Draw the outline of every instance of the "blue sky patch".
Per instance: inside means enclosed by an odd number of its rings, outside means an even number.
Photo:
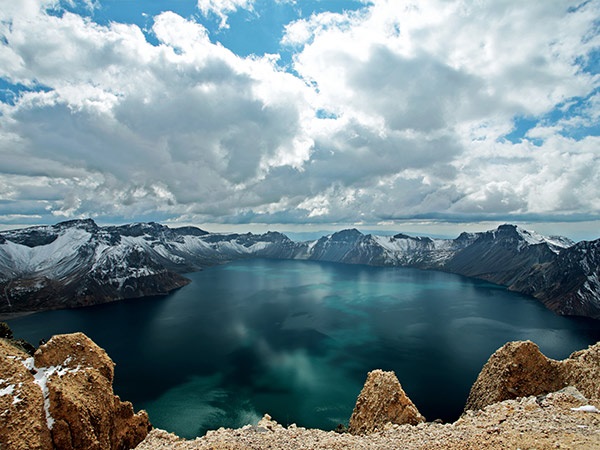
[[[0,102],[12,105],[16,103],[21,93],[26,92],[43,91],[47,92],[52,90],[42,85],[37,85],[29,87],[19,83],[15,84],[10,82],[4,78],[0,78]]]

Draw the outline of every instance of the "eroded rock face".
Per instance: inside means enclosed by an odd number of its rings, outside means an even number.
[[[542,354],[537,345],[530,341],[508,342],[493,354],[484,366],[471,390],[464,411],[482,409],[487,406],[501,401],[536,395],[541,395],[557,391],[567,386],[574,386],[586,397],[596,399],[600,398],[600,343],[594,345],[585,350],[575,352],[567,360],[559,361],[548,358]]]
[[[600,342],[583,350],[572,353],[568,359],[561,361],[560,366],[561,373],[565,383],[576,387],[582,394],[591,399],[600,399]]]
[[[4,342],[1,348],[3,361],[0,367],[0,377],[5,385],[13,386],[11,395],[0,396],[0,407],[7,403],[9,413],[0,427],[0,442],[9,448],[52,449],[120,450],[133,448],[144,439],[151,427],[145,410],[135,414],[131,403],[122,401],[113,393],[112,384],[115,365],[105,352],[81,332],[67,335],[57,335],[36,351],[33,358]]]
[[[53,449],[51,434],[46,424],[46,419],[44,409],[44,401],[42,390],[34,382],[34,378],[24,363],[30,356],[4,339],[0,339],[0,448],[19,450],[49,450]]]
[[[353,434],[366,434],[378,430],[383,430],[387,423],[402,425],[407,424],[415,425],[425,421],[425,418],[421,415],[416,407],[403,390],[394,372],[387,372],[380,370],[374,370],[368,374],[364,387],[359,395],[349,423],[349,432]]]

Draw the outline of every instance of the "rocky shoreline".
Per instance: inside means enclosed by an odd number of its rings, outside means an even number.
[[[138,450],[335,449],[504,449],[509,448],[534,449],[600,449],[600,343],[574,353],[564,361],[555,361],[544,356],[536,345],[529,341],[509,342],[493,354],[483,368],[469,395],[464,413],[457,421],[447,424],[427,422],[403,390],[395,374],[378,370],[371,371],[358,398],[347,430],[340,432],[301,428],[293,424],[285,428],[267,414],[257,423],[238,429],[220,429],[193,440],[185,440],[160,429],[153,429],[145,411],[135,412],[131,404],[114,395],[112,387],[114,364],[105,352],[82,333],[55,336],[37,349],[11,338],[10,330],[4,329],[0,341],[0,448],[8,450],[122,450],[134,448]]]

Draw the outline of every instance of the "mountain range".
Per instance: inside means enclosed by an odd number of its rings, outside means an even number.
[[[355,229],[346,229],[313,241],[295,242],[277,231],[260,234],[215,234],[193,227],[170,228],[153,222],[101,227],[89,219],[0,232],[0,314],[6,316],[10,314],[90,305],[130,298],[165,294],[189,283],[185,273],[244,258],[296,259],[379,266],[395,266],[444,271],[485,280],[534,297],[558,314],[584,316],[600,319],[600,240],[575,242],[563,237],[547,237],[511,224],[500,225],[497,229],[479,233],[462,233],[455,239],[437,239],[404,235],[382,236],[362,233]]]

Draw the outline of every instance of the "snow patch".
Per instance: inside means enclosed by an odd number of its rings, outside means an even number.
[[[519,245],[519,250],[526,246],[524,244],[535,245],[546,243],[553,252],[558,254],[562,249],[570,247],[573,243],[572,241],[566,238],[558,236],[547,237],[536,232],[523,229],[519,227],[515,227],[517,232],[524,242],[523,245]]]
[[[34,383],[38,385],[42,392],[44,400],[44,408],[48,429],[52,429],[55,422],[50,413],[50,407],[49,390],[47,384],[49,378],[55,374],[61,377],[67,373],[76,373],[82,368],[78,365],[75,369],[64,367],[62,365],[46,367],[35,368],[34,358],[30,357],[23,361],[23,365],[30,371],[34,372]],[[67,357],[65,362],[69,361],[71,357]],[[15,402],[13,399],[13,405]]]
[[[571,408],[572,411],[578,411],[592,413],[600,413],[600,410],[594,406],[592,405],[585,405],[575,408]]]
[[[13,395],[14,391],[15,385],[11,384],[6,387],[1,389],[0,390],[0,397],[7,395]]]

